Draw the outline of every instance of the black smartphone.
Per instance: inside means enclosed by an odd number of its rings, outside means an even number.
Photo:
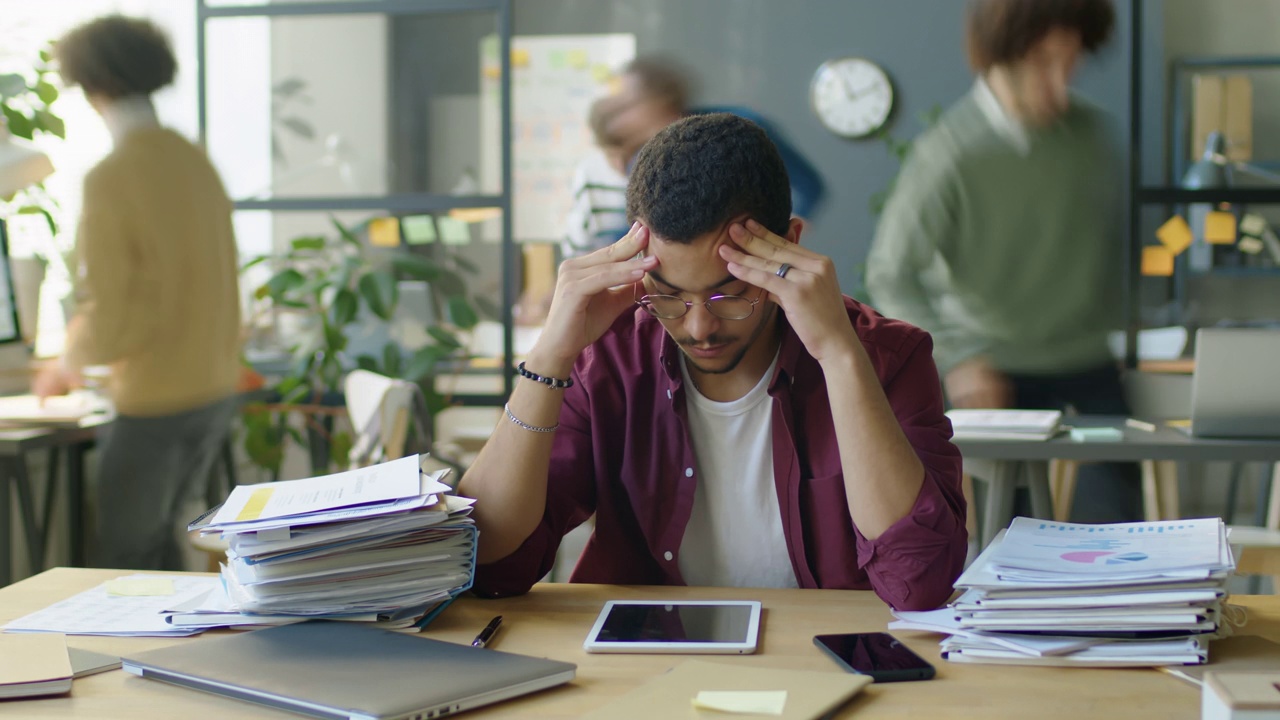
[[[935,674],[935,668],[891,635],[883,632],[835,634],[814,636],[814,643],[850,672],[870,676],[878,683],[932,679]]]

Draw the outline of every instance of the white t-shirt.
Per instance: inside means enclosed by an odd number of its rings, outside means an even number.
[[[727,403],[708,400],[695,387],[682,360],[686,392],[689,425],[697,464],[696,489],[692,513],[680,547],[679,568],[688,585],[735,587],[798,587],[786,546],[774,481],[772,442],[772,404],[767,389],[777,363],[777,356],[757,385],[742,398]]]

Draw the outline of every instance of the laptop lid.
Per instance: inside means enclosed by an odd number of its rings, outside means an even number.
[[[459,712],[571,681],[577,668],[573,664],[454,644],[347,622],[309,621],[170,646],[122,658],[123,669],[136,675],[323,718],[427,719]]]
[[[1212,328],[1198,330],[1196,342],[1196,362],[1192,385],[1192,435],[1206,437],[1267,438],[1280,437],[1280,376],[1276,359],[1280,354],[1280,330],[1253,328]]]

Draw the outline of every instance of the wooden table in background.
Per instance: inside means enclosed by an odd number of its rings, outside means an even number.
[[[745,666],[833,671],[836,666],[811,643],[814,634],[883,631],[891,614],[871,592],[808,590],[764,590],[540,584],[525,596],[498,600],[460,599],[423,633],[436,639],[467,644],[494,615],[504,615],[504,623],[492,646],[496,649],[577,663],[577,679],[569,685],[467,713],[468,718],[574,718],[599,707],[686,659],[682,656],[644,655],[589,655],[582,650],[583,640],[606,599],[755,599],[764,604],[760,651],[755,655],[707,657],[712,661]],[[895,634],[938,668],[936,680],[871,686],[836,716],[843,718],[1043,718],[1069,720],[1100,717],[1200,718],[1198,689],[1153,669],[1066,669],[953,664],[940,660],[936,635],[901,631]],[[69,697],[6,701],[0,709],[5,717],[44,718],[288,718],[294,715],[113,671],[77,680]],[[57,568],[0,590],[0,624],[126,573],[122,571]],[[199,643],[211,633],[193,638],[152,638],[68,637],[70,646],[120,655],[178,643]],[[1280,639],[1280,596],[1246,596],[1232,599],[1249,608],[1250,622],[1241,632]]]

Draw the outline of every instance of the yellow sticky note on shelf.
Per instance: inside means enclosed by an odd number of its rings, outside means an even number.
[[[400,232],[399,219],[394,217],[372,219],[369,224],[369,236],[371,245],[378,247],[398,247],[400,243]]]
[[[1206,242],[1213,244],[1234,244],[1236,240],[1237,221],[1233,213],[1222,211],[1214,211],[1206,214],[1204,235]]]
[[[1156,232],[1157,237],[1166,249],[1174,256],[1178,255],[1191,245],[1194,237],[1191,228],[1182,216],[1175,215],[1163,224]]]
[[[698,692],[692,702],[695,708],[716,711],[724,713],[779,716],[784,713],[788,691],[704,691]]]
[[[588,65],[588,52],[584,49],[574,49],[567,52],[566,59],[570,67],[576,69],[585,69]]]
[[[515,68],[520,68],[529,67],[531,58],[529,50],[524,48],[513,48],[511,51],[511,65]]]
[[[594,82],[600,83],[604,83],[608,82],[612,75],[612,71],[608,65],[603,63],[597,63],[591,66],[591,75]]]
[[[1145,276],[1160,276],[1167,277],[1173,275],[1174,267],[1174,254],[1165,246],[1147,246],[1143,248],[1141,267],[1141,273]]]
[[[166,596],[174,594],[174,584],[172,579],[166,578],[130,578],[126,577],[111,580],[104,584],[108,596],[132,597],[155,596]]]

